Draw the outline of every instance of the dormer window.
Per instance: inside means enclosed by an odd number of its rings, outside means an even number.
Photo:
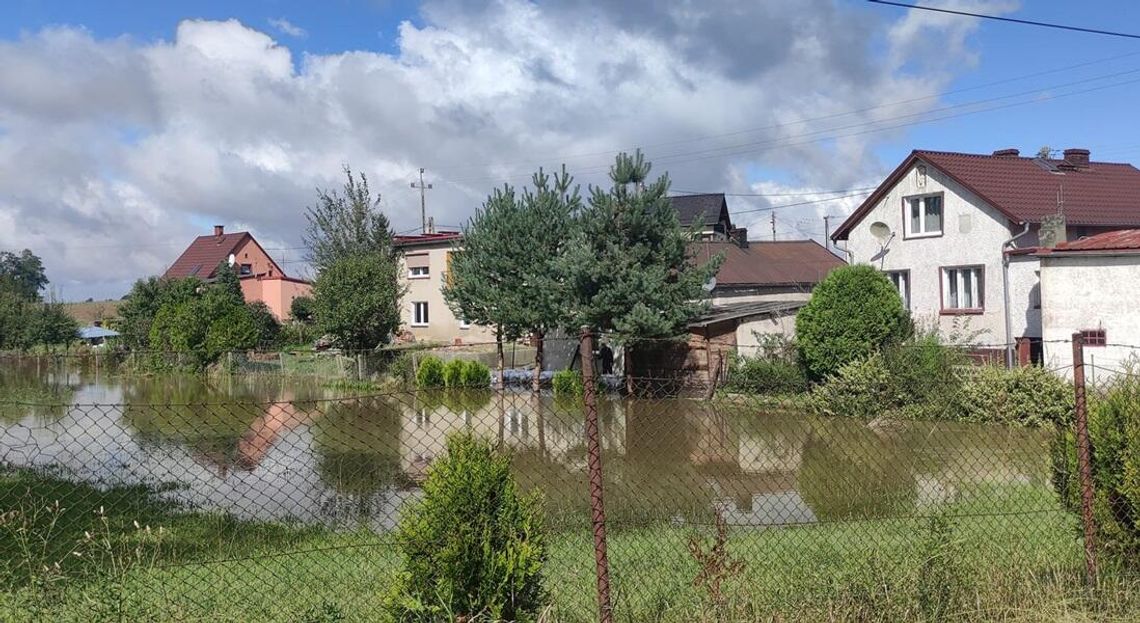
[[[942,234],[943,222],[943,198],[941,194],[934,194],[904,198],[904,218],[906,225],[906,237],[910,238],[919,237],[938,236]]]

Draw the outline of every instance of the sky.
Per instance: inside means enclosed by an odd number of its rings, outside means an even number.
[[[777,239],[823,238],[825,214],[840,220],[914,148],[988,153],[996,149],[1090,148],[1093,160],[1140,160],[1140,136],[1132,120],[1140,89],[1140,40],[1027,26],[847,0],[677,2],[578,0],[462,2],[458,0],[194,1],[6,0],[0,16],[0,250],[31,249],[44,259],[53,295],[63,300],[118,298],[140,277],[162,273],[193,238],[222,223],[228,231],[249,230],[292,275],[311,276],[301,245],[305,210],[320,188],[340,188],[346,166],[365,174],[398,232],[419,228],[418,169],[426,168],[428,211],[439,228],[460,228],[492,189],[503,184],[525,185],[536,168],[566,166],[583,188],[604,184],[615,153],[640,147],[677,192],[726,192],[735,223],[747,226],[753,239],[771,239],[774,213]],[[1123,0],[1088,3],[1003,0],[930,0],[933,6],[1140,34],[1140,5]]]

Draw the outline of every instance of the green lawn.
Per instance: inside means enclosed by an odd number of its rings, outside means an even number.
[[[798,621],[1057,620],[1076,621],[1133,620],[1140,609],[1140,583],[1108,568],[1100,588],[1090,594],[1081,588],[1082,559],[1073,518],[1057,510],[1007,516],[1002,511],[1023,512],[1027,500],[1045,500],[1040,491],[1026,491],[1023,496],[995,495],[1012,506],[1003,510],[986,503],[987,517],[953,518],[953,512],[978,511],[978,495],[970,508],[949,508],[946,522],[920,518],[859,520],[804,527],[729,530],[728,553],[746,566],[725,584],[719,608],[692,584],[699,569],[687,549],[694,528],[667,524],[648,526],[610,525],[610,549],[616,621]],[[238,522],[214,515],[176,512],[140,489],[99,489],[20,471],[0,475],[0,509],[6,512],[0,525],[0,621],[381,621],[383,599],[400,559],[387,539],[366,531],[344,533],[292,525]],[[547,621],[596,621],[591,533],[584,527],[551,534],[547,577],[552,599]],[[700,530],[708,543],[711,528]]]

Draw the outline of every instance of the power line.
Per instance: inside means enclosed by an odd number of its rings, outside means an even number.
[[[987,19],[1021,24],[1079,32],[1136,39],[1140,39],[1140,34],[1125,33],[1067,25],[991,15],[937,7],[908,4],[889,0],[867,0],[868,2],[899,7]]]
[[[823,203],[855,197],[868,194],[870,192],[856,192],[851,194],[822,199],[810,200],[775,206],[768,206],[760,208],[756,208],[740,210],[731,210],[731,214],[736,214],[753,213],[779,210],[793,207]]]
[[[878,186],[871,186],[867,187],[843,189],[837,190],[807,191],[780,193],[728,193],[704,191],[695,191],[674,189],[673,192],[685,195],[694,195],[721,194],[725,196],[740,197],[769,197],[802,196],[836,194],[848,193],[867,190],[874,190]]]

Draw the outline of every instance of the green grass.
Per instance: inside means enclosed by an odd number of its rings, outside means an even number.
[[[1030,488],[1012,497],[997,490],[971,493],[967,505],[947,507],[942,517],[846,521],[810,526],[761,529],[730,529],[727,553],[745,564],[743,572],[728,581],[719,607],[692,585],[699,568],[688,552],[688,538],[698,532],[706,542],[712,529],[663,524],[638,526],[610,523],[609,549],[616,621],[931,621],[935,620],[1126,621],[1140,610],[1140,581],[1106,565],[1101,586],[1091,593],[1081,588],[1082,558],[1074,518],[1058,509],[1014,515],[1047,500],[1039,491]],[[140,488],[99,489],[24,470],[0,475],[0,583],[0,621],[48,620],[57,621],[383,621],[382,602],[401,560],[387,538],[367,531],[340,532],[288,524],[240,522],[214,514],[180,512]],[[592,542],[588,528],[551,533],[546,573],[552,599],[547,621],[596,621]],[[990,514],[965,518],[982,509]]]

